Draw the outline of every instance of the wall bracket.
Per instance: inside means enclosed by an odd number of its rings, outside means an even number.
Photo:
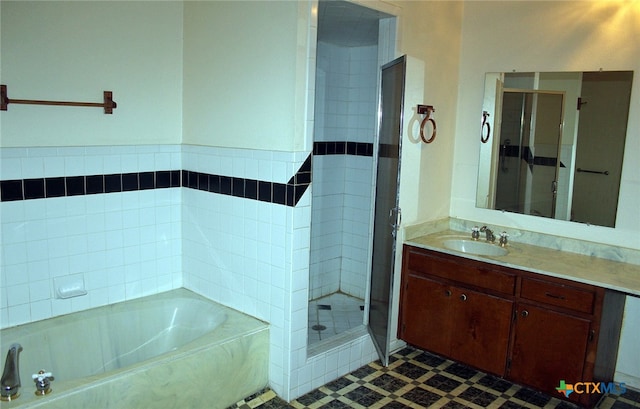
[[[420,125],[420,134],[421,140],[425,143],[429,144],[429,143],[433,142],[436,137],[437,126],[435,120],[431,116],[432,113],[435,112],[435,108],[431,105],[421,105],[417,105],[416,113],[421,115],[425,115]],[[427,139],[424,134],[424,129],[426,122],[431,122],[433,129],[431,137]]]

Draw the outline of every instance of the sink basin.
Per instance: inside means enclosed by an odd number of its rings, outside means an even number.
[[[485,242],[461,239],[451,239],[443,241],[443,245],[448,249],[465,253],[477,255],[492,256],[503,256],[508,254],[508,250],[505,248]]]

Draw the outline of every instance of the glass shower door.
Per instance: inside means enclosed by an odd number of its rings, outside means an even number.
[[[398,190],[399,186],[402,119],[406,65],[406,55],[382,66],[378,149],[373,236],[373,247],[368,328],[383,365],[387,367],[389,358],[389,348],[391,337],[390,318],[393,273],[395,262],[396,237],[400,215],[398,204]]]

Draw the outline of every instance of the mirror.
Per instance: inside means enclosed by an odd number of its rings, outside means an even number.
[[[612,227],[615,223],[633,77],[633,71],[601,71],[597,72],[540,72],[486,73],[485,81],[476,203],[478,207]]]

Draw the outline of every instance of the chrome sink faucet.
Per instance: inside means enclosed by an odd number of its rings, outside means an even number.
[[[484,232],[486,236],[486,241],[493,243],[494,243],[496,238],[492,230],[490,230],[486,225],[480,228],[480,232]]]
[[[501,234],[500,232],[499,245],[502,247],[506,247],[508,243],[508,235],[504,230]]]
[[[19,389],[21,386],[19,371],[19,354],[23,349],[21,345],[17,343],[15,343],[10,346],[6,359],[3,373],[0,382],[1,386],[0,395],[0,400],[5,401],[9,401],[17,399],[19,396]]]

